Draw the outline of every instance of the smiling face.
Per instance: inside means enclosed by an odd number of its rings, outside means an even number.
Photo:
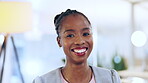
[[[83,16],[79,14],[73,14],[66,16],[62,21],[60,27],[59,34],[60,34],[58,38],[57,39],[58,43],[60,47],[63,47],[63,49],[66,55],[67,61],[67,63],[81,64],[82,63],[87,62],[87,59],[91,52],[93,47],[93,42],[91,26],[84,16]]]

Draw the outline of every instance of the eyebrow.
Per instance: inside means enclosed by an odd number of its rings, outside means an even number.
[[[65,29],[64,33],[69,32],[71,32],[72,30],[72,32],[76,30],[70,29],[66,30]]]
[[[67,29],[69,30],[65,30],[64,33],[69,32],[74,32],[76,30],[71,29]],[[85,27],[87,28],[83,28],[82,31],[87,30],[91,30],[91,28]]]
[[[82,31],[87,30],[91,30],[91,28],[85,27],[87,28],[83,28]]]

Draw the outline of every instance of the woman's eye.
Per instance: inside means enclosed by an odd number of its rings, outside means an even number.
[[[71,37],[70,38],[75,36],[72,34],[69,35],[67,35],[67,37]]]
[[[83,36],[87,36],[91,34],[89,33],[83,33]]]

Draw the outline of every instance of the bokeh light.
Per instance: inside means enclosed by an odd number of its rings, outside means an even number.
[[[133,45],[137,47],[141,47],[144,46],[147,40],[147,38],[144,32],[140,31],[136,31],[132,34],[131,39],[131,41]]]

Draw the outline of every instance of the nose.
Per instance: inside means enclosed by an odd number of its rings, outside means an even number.
[[[85,44],[85,39],[84,41],[83,37],[79,36],[77,37],[76,38],[74,42],[75,45],[81,45]]]

